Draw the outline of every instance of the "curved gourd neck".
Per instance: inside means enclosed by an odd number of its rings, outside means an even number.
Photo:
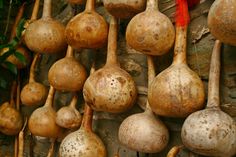
[[[216,40],[215,43],[212,53],[210,67],[209,77],[208,90],[208,95],[207,108],[215,107],[218,108],[220,107],[220,96],[219,92],[220,76],[220,65],[221,67],[220,60],[221,47],[222,43],[218,40]]]

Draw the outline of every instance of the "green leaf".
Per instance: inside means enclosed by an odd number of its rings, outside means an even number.
[[[2,77],[0,77],[0,88],[6,89],[7,87],[7,81]]]
[[[9,42],[8,44],[6,44],[0,45],[0,51],[2,49],[10,46]]]
[[[22,32],[25,28],[24,27],[26,20],[27,19],[22,18],[24,19],[21,19],[17,27],[16,32],[16,36],[19,40],[21,38]]]
[[[2,65],[5,65],[9,71],[10,70],[13,74],[17,75],[17,69],[16,65],[12,64],[11,62],[6,61],[2,63],[4,64]]]
[[[24,55],[17,51],[16,51],[13,53],[16,58],[20,60],[20,62],[24,63],[25,65],[26,63],[26,59]]]

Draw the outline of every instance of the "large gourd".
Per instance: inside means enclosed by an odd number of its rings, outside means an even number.
[[[130,75],[125,70],[121,69],[119,64],[117,60],[116,52],[117,46],[117,20],[113,17],[111,17],[110,24],[108,42],[107,61],[104,67],[98,70],[94,73],[86,80],[84,85],[83,92],[84,98],[87,104],[91,106],[93,110],[109,112],[113,113],[117,113],[126,111],[132,107],[135,101],[137,94],[135,83]]]
[[[210,156],[230,157],[236,154],[236,123],[233,118],[232,118],[227,114],[220,109],[220,100],[219,96],[220,96],[219,90],[220,76],[220,56],[221,42],[217,39],[212,53],[210,69],[209,77],[208,92],[208,100],[206,109],[195,112],[190,115],[185,121],[182,128],[181,135],[182,140],[184,145],[192,151],[199,154],[203,155]]]
[[[186,61],[187,31],[187,26],[189,21],[188,8],[186,0],[177,0],[178,7],[177,11],[176,28],[176,38],[174,52],[174,58],[171,66],[166,69],[156,76],[152,84],[148,90],[148,100],[152,109],[156,114],[169,117],[186,117],[190,114],[194,112],[203,108],[204,104],[205,96],[203,82],[196,73],[189,68]]]

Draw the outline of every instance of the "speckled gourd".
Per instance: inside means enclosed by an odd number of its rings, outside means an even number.
[[[53,64],[49,70],[48,75],[48,80],[49,82],[55,89],[63,91],[72,91],[70,92],[78,91],[82,89],[85,81],[87,77],[87,73],[83,65],[78,62],[74,57],[73,50],[71,46],[68,46],[67,52],[65,57],[57,61]]]
[[[78,97],[76,93],[74,93],[74,95],[69,106],[66,106],[59,109],[56,114],[56,123],[61,127],[69,129],[76,129],[80,126],[82,121],[82,117],[80,113],[76,108],[77,101]]]
[[[76,49],[87,48],[99,48],[103,47],[106,43],[107,42],[108,26],[104,18],[96,12],[94,6],[95,0],[87,0],[85,10],[81,13],[78,14],[69,21],[66,27],[65,34],[67,42],[69,45]]]
[[[147,4],[146,9],[144,12],[138,14],[132,18],[127,27],[126,32],[126,36],[127,44],[132,48],[145,54],[152,55],[162,55],[166,53],[170,50],[174,43],[175,33],[173,25],[169,18],[158,10],[158,0],[147,0]]]
[[[40,83],[35,81],[35,76],[34,72],[36,63],[39,57],[39,54],[36,54],[31,65],[30,70],[29,83],[28,83],[22,88],[20,96],[22,104],[28,106],[40,105],[44,103],[47,97],[47,89],[44,85]]]
[[[236,123],[234,119],[224,112],[220,110],[220,96],[219,92],[220,74],[220,56],[221,42],[216,39],[214,48],[212,53],[210,69],[209,75],[208,94],[208,100],[206,109],[195,112],[188,116],[183,125],[181,132],[181,137],[184,145],[192,151],[199,154],[207,156],[222,157],[230,157],[236,154]]]
[[[80,129],[66,136],[61,143],[59,150],[59,156],[62,157],[69,157],[73,156],[86,157],[106,157],[106,150],[104,145],[102,141],[92,130],[92,124],[93,110],[86,104],[85,106],[83,119],[82,122]],[[91,68],[91,73],[93,73],[95,68]]]
[[[148,100],[153,111],[154,112],[159,115],[169,117],[186,117],[190,114],[194,112],[203,108],[204,104],[205,96],[203,83],[198,74],[191,70],[188,66],[186,60],[187,33],[188,17],[188,8],[186,0],[177,0],[184,4],[178,4],[181,5],[185,5],[185,7],[180,7],[176,10],[182,14],[177,14],[176,23],[176,37],[174,51],[174,58],[172,64],[166,69],[157,75],[152,84],[148,90]],[[182,10],[177,10],[180,8]]]
[[[150,153],[156,153],[161,151],[167,146],[169,139],[169,134],[168,130],[161,120],[157,119],[151,109],[148,102],[147,101],[145,112],[141,113],[134,114],[126,118],[121,124],[119,128],[118,135],[119,140],[121,144],[128,148],[139,152]],[[149,85],[150,85],[155,76],[154,65],[151,56],[148,56],[148,79]]]
[[[130,75],[125,70],[121,69],[117,60],[116,52],[117,46],[117,23],[116,19],[112,16],[110,23],[108,42],[107,61],[104,67],[98,70],[90,76],[85,82],[83,90],[83,95],[86,102],[93,110],[98,111],[102,111],[114,113],[117,113],[126,111],[132,107],[135,101],[137,94],[135,83]]]
[[[28,48],[32,51],[38,53],[42,53],[51,54],[61,52],[66,49],[66,42],[64,33],[65,31],[65,27],[59,22],[55,20],[51,17],[51,0],[44,0],[43,13],[42,18],[38,20],[36,20],[29,24],[25,32],[24,36],[25,42]]]

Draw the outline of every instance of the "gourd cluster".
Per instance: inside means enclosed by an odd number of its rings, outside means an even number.
[[[28,121],[28,128],[33,135],[55,139],[64,137],[60,145],[59,152],[60,157],[68,157],[72,156],[83,157],[106,157],[107,155],[105,147],[101,139],[93,132],[92,127],[93,110],[107,112],[115,114],[125,112],[132,108],[137,98],[137,91],[135,83],[130,74],[121,68],[116,53],[117,49],[118,19],[130,18],[126,31],[126,41],[129,46],[137,51],[147,55],[148,75],[148,93],[145,112],[134,114],[128,117],[122,122],[118,131],[118,138],[121,144],[135,151],[147,153],[156,153],[162,151],[169,143],[169,131],[165,125],[156,115],[175,118],[186,118],[182,128],[181,136],[184,146],[195,153],[208,156],[220,156],[225,157],[236,155],[236,122],[227,114],[220,110],[219,90],[220,62],[220,51],[222,42],[236,46],[236,23],[235,19],[236,9],[236,0],[216,0],[209,11],[208,20],[208,26],[213,36],[217,39],[212,54],[209,77],[208,94],[208,101],[205,110],[205,99],[204,86],[199,76],[188,67],[186,59],[187,31],[189,20],[188,3],[192,5],[191,0],[176,0],[176,8],[175,28],[169,18],[158,10],[158,0],[103,0],[104,7],[111,14],[109,25],[106,21],[95,9],[95,0],[87,0],[84,11],[75,15],[65,26],[51,17],[51,0],[44,0],[43,13],[40,19],[36,20],[39,0],[36,0],[31,19],[24,33],[23,42],[35,54],[30,70],[29,82],[22,88],[20,98],[23,105],[34,106],[44,105],[33,111]],[[73,49],[98,49],[104,47],[107,43],[107,59],[105,65],[99,69],[92,68],[89,75],[82,64],[75,59]],[[0,131],[8,135],[17,135],[22,128],[23,121],[19,111],[15,110],[12,102],[1,105],[0,110]],[[41,54],[54,54],[62,52],[67,49],[65,57],[55,62],[48,71],[48,79],[50,86],[49,92],[43,83],[36,82],[34,74],[35,65]],[[174,55],[172,64],[156,76],[153,61],[153,56],[160,56],[169,52],[174,45]],[[74,93],[70,104],[56,111],[53,106],[55,90]],[[77,109],[78,91],[82,91],[85,104],[83,118]],[[67,0],[71,5],[80,4],[85,4],[85,0]],[[14,118],[19,119],[8,122],[14,113]],[[65,129],[71,129],[69,134]],[[7,117],[10,111],[12,114]]]

